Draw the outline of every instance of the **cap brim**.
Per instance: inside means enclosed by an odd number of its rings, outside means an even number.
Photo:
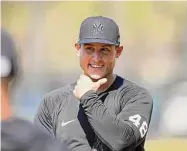
[[[78,43],[80,44],[93,43],[101,43],[115,45],[119,45],[115,43],[108,40],[102,39],[82,39],[84,40],[79,40]]]

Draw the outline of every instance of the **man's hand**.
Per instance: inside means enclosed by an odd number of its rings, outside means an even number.
[[[93,82],[89,77],[85,75],[81,75],[79,80],[77,81],[77,85],[75,87],[73,91],[74,95],[79,99],[87,92],[91,90],[97,91],[100,86],[107,82],[107,79],[105,78],[101,79],[96,82]]]

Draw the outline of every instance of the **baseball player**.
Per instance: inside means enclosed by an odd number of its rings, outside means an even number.
[[[80,66],[83,72],[80,77],[76,82],[53,91],[45,95],[35,117],[35,124],[42,129],[52,135],[64,141],[72,151],[88,151],[92,150],[101,151],[144,151],[144,144],[150,121],[152,112],[153,104],[152,98],[147,90],[115,74],[113,71],[116,59],[119,58],[123,50],[123,46],[120,45],[120,37],[119,28],[115,21],[109,18],[101,16],[93,16],[85,19],[82,23],[80,28],[79,39],[75,46],[77,55],[80,60]]]
[[[18,66],[16,50],[14,43],[10,35],[5,29],[1,29],[1,150],[4,151],[68,151],[64,144],[57,140],[51,137],[49,134],[45,133],[38,128],[32,123],[26,120],[24,120],[19,118],[13,117],[12,110],[11,102],[10,102],[8,93],[10,82],[16,77],[18,69]]]

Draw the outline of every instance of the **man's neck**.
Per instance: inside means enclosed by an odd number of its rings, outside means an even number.
[[[112,85],[116,78],[116,75],[114,74],[112,74],[107,77],[105,78],[107,78],[107,82],[101,86],[100,87],[97,91],[99,93],[101,93],[105,91]]]
[[[11,117],[12,115],[12,109],[9,101],[8,94],[8,83],[3,80],[1,80],[1,120],[5,120]]]

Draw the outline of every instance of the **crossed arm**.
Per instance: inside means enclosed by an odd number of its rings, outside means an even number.
[[[122,109],[120,113],[116,115],[111,113],[110,111],[103,103],[98,97],[96,93],[93,91],[89,91],[83,95],[80,100],[80,102],[82,105],[84,109],[90,123],[96,134],[102,142],[112,150],[118,151],[123,149],[132,145],[136,146],[144,140],[147,132],[152,110],[153,105],[151,96],[148,93],[144,92],[140,92],[131,96],[127,98],[123,97],[120,99],[129,99],[128,101]],[[114,101],[118,101],[116,100],[111,100]]]

